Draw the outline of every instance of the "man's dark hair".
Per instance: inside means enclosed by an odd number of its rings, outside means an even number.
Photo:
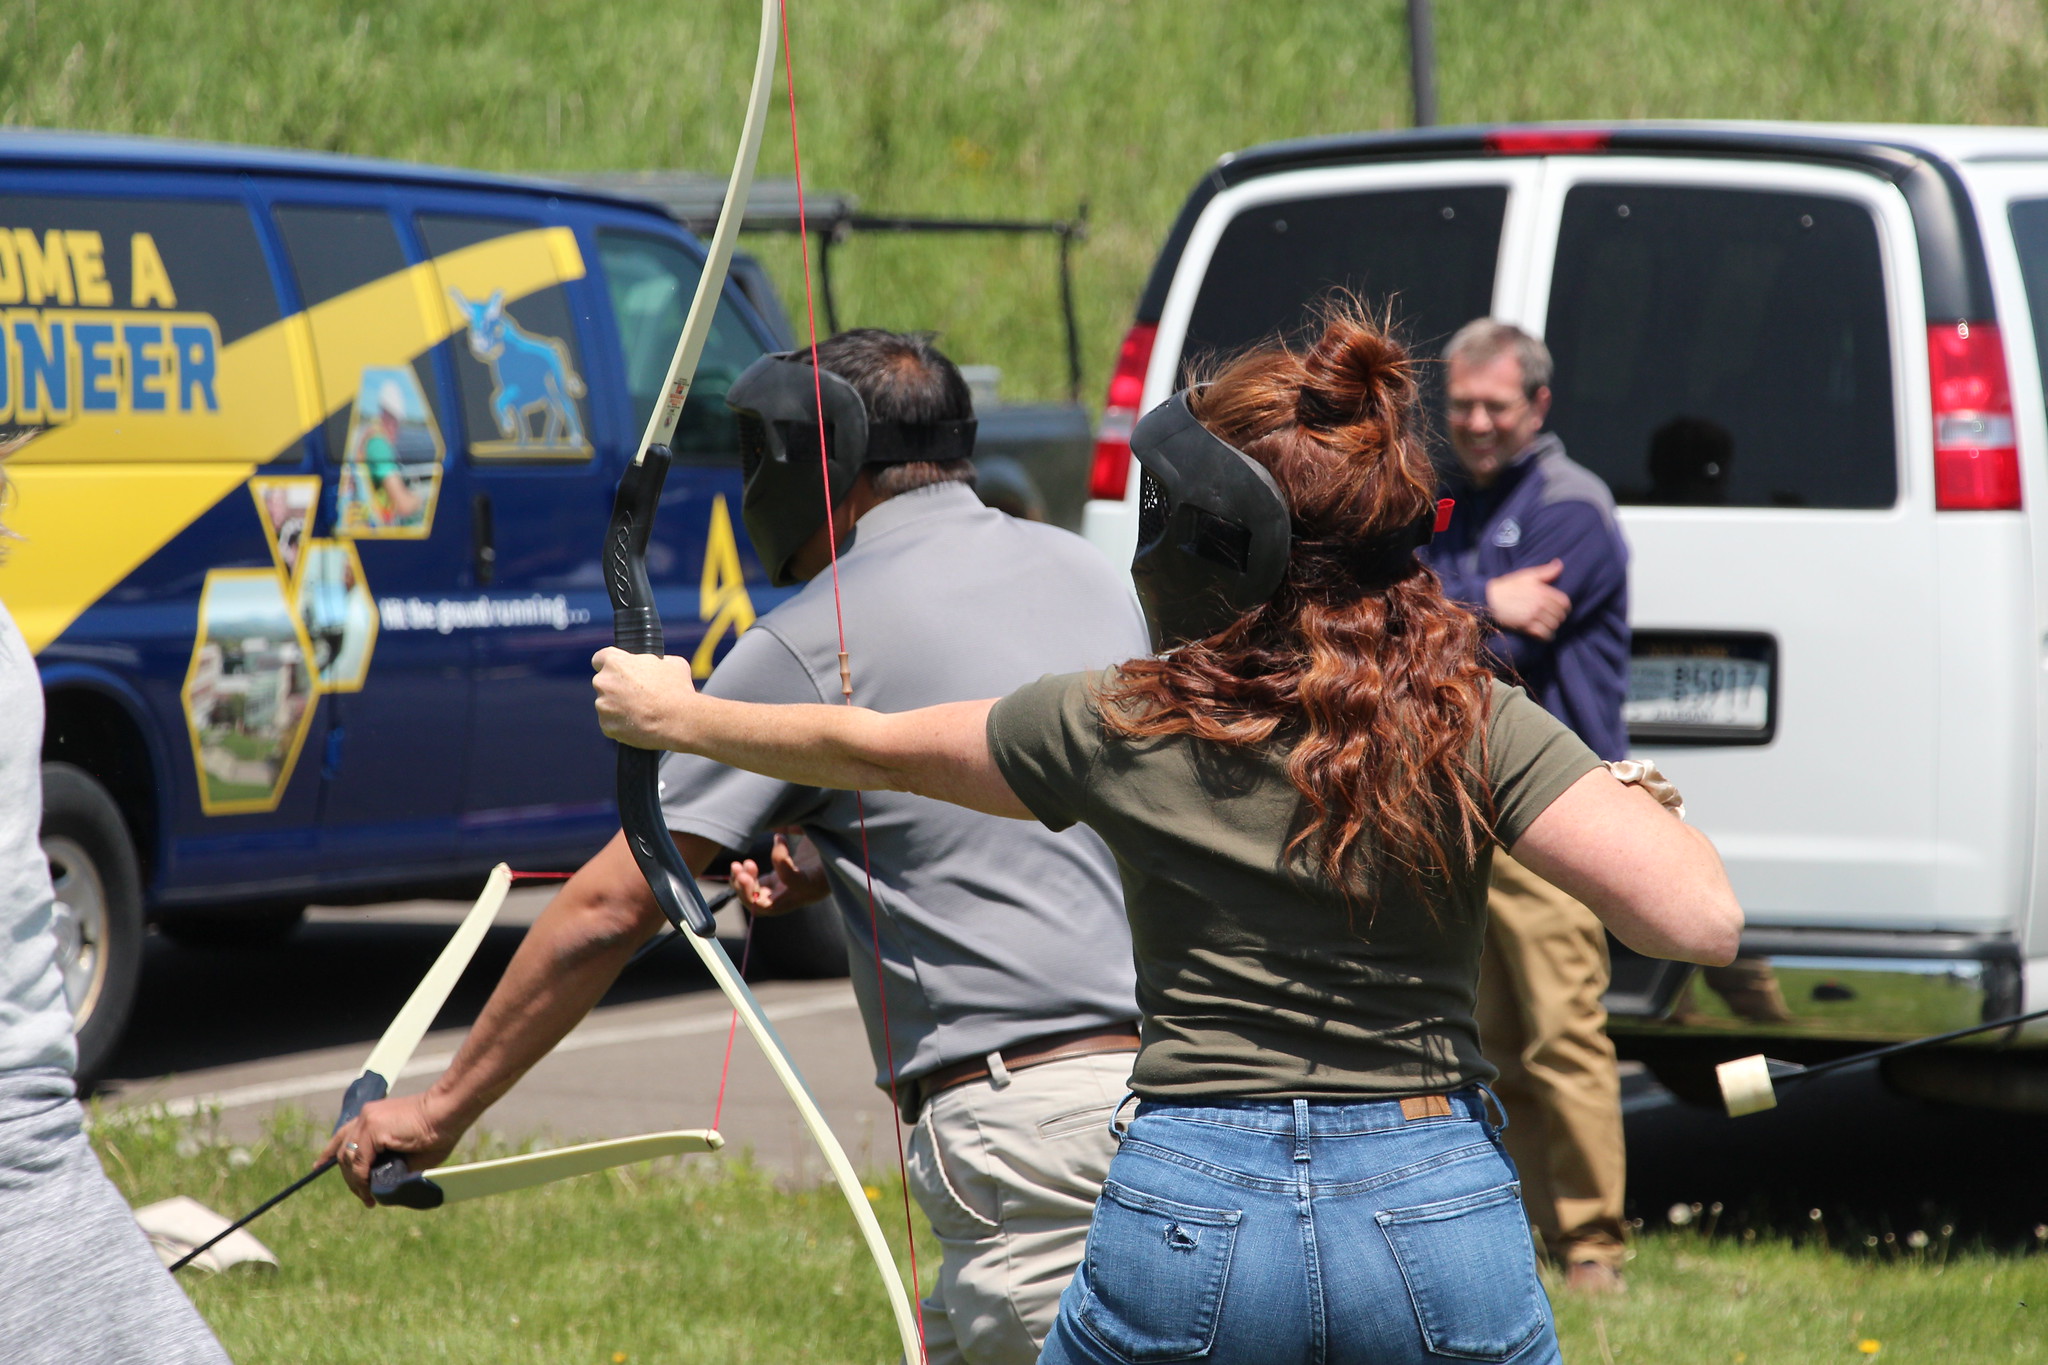
[[[841,332],[817,346],[819,367],[849,381],[861,396],[871,421],[917,424],[970,419],[974,416],[971,390],[953,362],[935,347],[931,333],[900,333],[869,327]],[[974,486],[975,468],[970,458],[939,462],[916,462],[873,466],[867,471],[875,491],[886,498],[939,483],[956,482]]]

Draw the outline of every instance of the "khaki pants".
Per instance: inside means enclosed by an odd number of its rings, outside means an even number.
[[[1481,967],[1476,1012],[1483,1053],[1501,1072],[1496,1088],[1510,1121],[1503,1139],[1518,1169],[1529,1218],[1551,1257],[1561,1264],[1592,1260],[1618,1269],[1624,1257],[1625,1151],[1615,1050],[1604,1030],[1606,1015],[1601,1000],[1610,978],[1604,929],[1591,911],[1496,849],[1489,900],[1489,925]]]
[[[923,1327],[930,1365],[1031,1365],[1057,1315],[1059,1300],[1083,1255],[1090,1222],[1115,1146],[1107,1125],[1124,1099],[1135,1051],[1065,1058],[958,1086],[934,1096],[912,1129],[906,1149],[911,1190],[939,1237],[943,1253],[935,1290],[922,1304]]]

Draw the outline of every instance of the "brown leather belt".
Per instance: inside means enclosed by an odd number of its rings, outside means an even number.
[[[1074,1030],[1031,1038],[998,1053],[1005,1069],[1012,1072],[1062,1059],[1104,1053],[1137,1051],[1141,1040],[1134,1025]],[[992,1073],[985,1056],[965,1059],[939,1068],[917,1080],[916,1097],[920,1107],[934,1096],[952,1088],[989,1077]]]

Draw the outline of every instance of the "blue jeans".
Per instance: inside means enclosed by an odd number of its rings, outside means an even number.
[[[1113,1162],[1092,1222],[1083,1264],[1066,1290],[1040,1365],[1183,1361],[1397,1365],[1452,1360],[1547,1365],[1560,1357],[1514,1172],[1476,1088],[1450,1096],[1450,1116],[1407,1120],[1398,1102],[1241,1101],[1205,1106],[1141,1104]]]

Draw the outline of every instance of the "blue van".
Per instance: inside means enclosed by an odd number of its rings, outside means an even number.
[[[601,193],[449,170],[319,155],[55,133],[0,134],[0,427],[41,429],[6,465],[13,492],[0,594],[39,659],[48,706],[45,840],[63,909],[67,972],[87,1076],[104,1063],[130,1010],[146,923],[190,941],[286,932],[308,904],[470,891],[492,863],[553,869],[579,864],[615,831],[611,750],[590,718],[587,659],[611,637],[598,554],[611,496],[651,408],[703,262],[700,243],[653,207]],[[778,338],[767,320],[729,285],[687,408],[649,559],[673,649],[706,674],[719,651],[777,600],[737,521],[741,475],[726,386]]]

